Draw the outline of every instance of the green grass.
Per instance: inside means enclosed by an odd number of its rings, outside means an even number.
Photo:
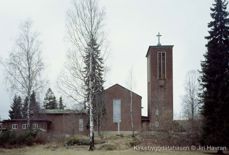
[[[207,155],[206,153],[202,152],[188,151],[184,151],[158,152],[154,152],[146,151],[144,152],[136,151],[132,149],[117,151],[104,151],[96,150],[92,152],[87,151],[87,147],[81,147],[79,148],[75,147],[66,149],[66,148],[59,146],[52,147],[48,147],[45,145],[39,145],[35,146],[16,149],[0,149],[0,155],[153,155],[151,154],[156,155]]]

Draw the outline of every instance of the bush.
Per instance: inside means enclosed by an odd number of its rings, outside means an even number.
[[[0,137],[0,144],[1,146],[8,143],[11,144],[13,144],[15,141],[16,133],[12,131],[8,130],[4,130],[6,131],[1,132]]]
[[[15,131],[8,130],[4,131],[0,134],[0,145],[1,147],[14,146],[28,145],[32,145],[33,144],[35,139],[37,135],[37,131],[29,131],[29,130],[25,132],[18,134],[17,135]]]
[[[76,137],[71,137],[71,138],[67,140],[65,144],[69,146],[76,145],[89,145],[90,143],[89,139],[87,138],[75,136]]]
[[[109,151],[118,149],[116,148],[118,147],[114,144],[103,144],[102,146],[97,149],[100,150],[104,150]]]
[[[132,147],[136,146],[136,145],[140,144],[140,140],[135,137],[133,137],[129,142],[129,146]]]

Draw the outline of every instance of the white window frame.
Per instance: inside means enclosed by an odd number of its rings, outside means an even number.
[[[22,129],[27,129],[28,124],[27,126],[27,124],[22,124]]]
[[[18,124],[14,124],[16,123],[12,124],[12,129],[18,129]]]
[[[33,123],[32,125],[33,129],[38,129],[38,123]]]

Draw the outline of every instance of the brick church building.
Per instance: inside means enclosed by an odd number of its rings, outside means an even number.
[[[149,46],[146,56],[147,58],[147,89],[148,93],[147,97],[148,101],[148,111],[149,125],[150,129],[158,128],[163,127],[164,123],[169,120],[170,121],[174,120],[173,119],[173,45],[161,45],[160,40],[160,34],[158,34],[158,44],[155,46]]]
[[[142,107],[141,96],[118,84],[113,85],[105,90],[104,100],[106,111],[101,128],[102,133],[111,132],[117,133],[117,131],[124,132],[128,132],[132,130],[131,121],[131,101],[132,99],[133,121],[133,126],[135,131],[162,129],[165,122],[173,120],[173,45],[161,45],[160,40],[160,34],[158,34],[158,44],[155,46],[149,46],[146,56],[147,58],[147,88],[148,96],[147,94],[148,106],[148,116],[142,116],[141,111]],[[88,117],[86,113],[82,112],[78,112],[71,110],[44,110],[40,111],[39,115],[31,119],[32,128],[37,128],[51,135],[63,135],[86,134],[89,132],[87,127]],[[26,119],[16,119],[14,120],[4,120],[0,123],[2,129],[8,128],[13,130],[22,131],[26,129]]]

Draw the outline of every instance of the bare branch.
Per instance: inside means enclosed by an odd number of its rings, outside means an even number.
[[[26,21],[21,26],[19,35],[15,43],[15,47],[14,48],[10,54],[8,59],[3,63],[4,65],[5,70],[7,74],[6,77],[9,85],[12,91],[15,91],[20,92],[21,95],[25,97],[30,97],[32,93],[32,91],[38,91],[42,88],[44,80],[41,79],[41,73],[44,69],[44,65],[41,59],[40,54],[41,56],[40,47],[40,42],[38,39],[38,34],[32,31],[32,22],[30,21]],[[29,124],[29,114],[30,116],[29,108],[30,104],[28,102],[28,113],[27,111],[28,122]]]

